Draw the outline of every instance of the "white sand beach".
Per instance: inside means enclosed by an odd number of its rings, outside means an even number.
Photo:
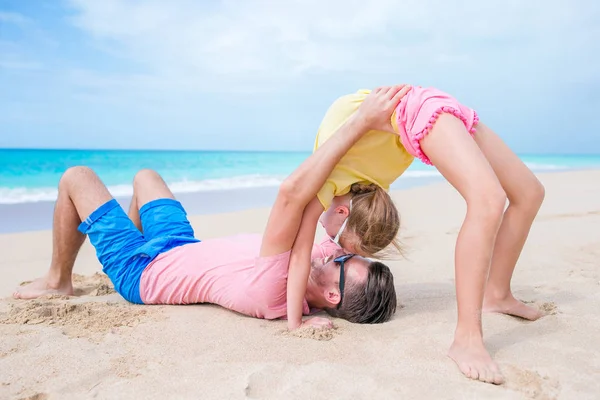
[[[286,334],[284,322],[248,318],[212,305],[174,306],[142,306],[129,304],[113,291],[87,241],[75,267],[78,296],[16,301],[9,296],[18,284],[44,274],[51,260],[51,232],[43,231],[0,235],[0,399],[295,399],[599,399],[600,391],[600,170],[563,172],[539,175],[546,188],[546,198],[518,265],[512,284],[516,296],[544,309],[548,315],[533,323],[502,315],[483,315],[486,344],[507,378],[505,385],[497,386],[467,380],[445,354],[453,338],[456,316],[453,250],[465,209],[462,199],[446,182],[392,193],[402,215],[401,237],[407,249],[407,258],[388,262],[394,274],[400,306],[391,322],[379,325],[356,325],[334,319],[336,329],[330,332],[304,332],[300,335]],[[198,239],[243,232],[262,232],[266,223],[269,209],[257,209],[224,214],[191,217]]]

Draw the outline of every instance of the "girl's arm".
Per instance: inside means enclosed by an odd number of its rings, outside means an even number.
[[[264,257],[280,254],[291,250],[302,226],[302,231],[298,244],[302,243],[298,250],[295,258],[302,258],[301,262],[291,262],[288,281],[288,327],[295,328],[301,324],[302,308],[310,266],[310,255],[307,251],[309,239],[311,248],[314,241],[314,234],[318,217],[315,218],[318,202],[313,201],[335,166],[351,147],[369,130],[389,130],[390,118],[395,108],[411,87],[404,85],[391,87],[384,87],[376,89],[367,96],[355,114],[325,143],[296,169],[281,185],[275,203],[272,208],[263,238],[260,255]],[[306,221],[302,224],[304,212],[308,211]],[[308,253],[308,262],[305,261]]]
[[[288,329],[292,330],[302,326],[303,305],[311,266],[311,257],[317,223],[324,210],[322,205],[316,196],[305,208],[298,233],[292,249],[289,264],[287,287],[287,309]]]
[[[328,141],[302,163],[280,186],[278,194],[269,217],[263,238],[260,257],[276,255],[291,250],[299,230],[302,216],[307,205],[316,195],[337,163],[345,154],[370,128],[375,110],[365,100],[358,112],[353,115]],[[361,114],[361,108],[367,105]],[[373,100],[378,100],[376,94]]]

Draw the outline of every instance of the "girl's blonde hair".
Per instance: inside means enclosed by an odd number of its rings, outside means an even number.
[[[386,249],[394,249],[402,255],[402,248],[397,237],[400,226],[400,215],[388,192],[376,184],[368,183],[356,183],[351,186],[352,208],[348,218],[347,230],[357,235],[359,239],[358,246],[367,257],[373,257],[382,258],[385,254],[379,253]]]

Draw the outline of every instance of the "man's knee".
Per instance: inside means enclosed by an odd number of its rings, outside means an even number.
[[[95,172],[91,168],[84,166],[75,166],[67,169],[63,174],[59,182],[59,188],[63,187],[67,185],[89,180],[91,176],[92,177],[96,178],[97,176]]]
[[[143,182],[154,181],[158,180],[162,181],[162,179],[160,175],[155,171],[151,169],[143,169],[139,171],[138,171],[134,177],[134,186]]]
[[[168,189],[166,184],[158,172],[150,169],[145,169],[138,171],[135,176],[133,182],[134,195],[140,195],[143,193],[155,195],[158,190],[161,196],[166,196],[163,192],[165,191],[164,188]]]

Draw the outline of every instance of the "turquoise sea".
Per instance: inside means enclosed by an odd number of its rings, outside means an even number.
[[[159,171],[175,193],[188,193],[259,187],[275,187],[308,156],[309,152],[245,152],[223,151],[138,151],[104,150],[50,150],[0,149],[0,204],[12,204],[51,201],[56,198],[56,188],[61,174],[70,166],[85,165],[94,169],[116,197],[131,195],[131,181],[136,171],[143,168],[149,168]],[[522,159],[536,172],[573,169],[600,168],[600,156],[521,155]],[[400,180],[417,180],[439,175],[435,169],[415,161]]]

